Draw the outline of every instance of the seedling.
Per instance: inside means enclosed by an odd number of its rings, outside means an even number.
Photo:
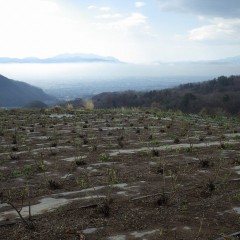
[[[101,154],[99,160],[102,162],[106,162],[110,160],[110,156],[107,154]]]
[[[24,165],[24,167],[22,171],[25,176],[28,176],[32,174],[33,170],[31,165]]]
[[[22,192],[21,197],[21,207],[18,208],[11,198],[11,191],[8,191],[8,194],[6,195],[5,196],[3,192],[0,192],[0,204],[4,204],[5,203],[11,206],[16,212],[20,218],[22,222],[26,227],[27,228],[31,230],[35,229],[35,227],[32,221],[31,216],[31,211],[30,194],[29,189],[27,189],[28,203],[29,210],[29,214],[28,219],[25,219],[22,214],[21,212],[23,208],[24,196],[24,192]]]
[[[13,177],[19,177],[23,176],[23,174],[21,170],[14,170],[12,173]]]
[[[108,182],[111,184],[118,184],[119,182],[119,180],[117,176],[117,172],[116,169],[112,168],[108,168],[107,170]]]

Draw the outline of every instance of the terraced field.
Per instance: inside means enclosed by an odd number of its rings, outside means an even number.
[[[0,110],[0,117],[0,225],[0,239],[88,239],[92,240],[159,239],[189,240],[198,239],[232,239],[223,237],[231,235],[237,239],[240,223],[240,118],[211,117],[169,112],[162,112],[155,110],[124,109],[114,110],[66,110],[57,108],[49,110]]]

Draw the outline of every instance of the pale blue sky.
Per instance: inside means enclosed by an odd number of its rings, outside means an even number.
[[[0,0],[0,27],[1,31],[0,46],[0,57],[47,57],[65,53],[92,53],[105,56],[112,56],[126,62],[141,63],[152,63],[158,61],[180,61],[216,59],[240,55],[240,0],[147,0],[143,1],[125,0]]]

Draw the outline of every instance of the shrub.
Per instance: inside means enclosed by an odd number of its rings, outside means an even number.
[[[88,110],[93,110],[94,108],[94,104],[92,100],[86,100],[84,103],[84,108]]]

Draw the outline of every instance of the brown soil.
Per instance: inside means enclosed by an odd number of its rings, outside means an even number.
[[[97,110],[91,111],[54,109],[37,111],[17,110],[0,110],[0,188],[2,203],[0,207],[0,239],[89,239],[93,240],[108,239],[113,240],[136,239],[173,239],[178,240],[209,239],[213,240],[239,231],[240,217],[240,192],[239,187],[240,175],[240,119],[220,117],[213,118],[194,115],[184,115],[180,113],[167,113],[154,110]],[[10,205],[5,203],[10,203],[17,208],[26,207],[20,212],[26,221],[34,225],[34,229],[28,229]],[[30,221],[28,212],[29,200],[31,205],[32,215]]]

